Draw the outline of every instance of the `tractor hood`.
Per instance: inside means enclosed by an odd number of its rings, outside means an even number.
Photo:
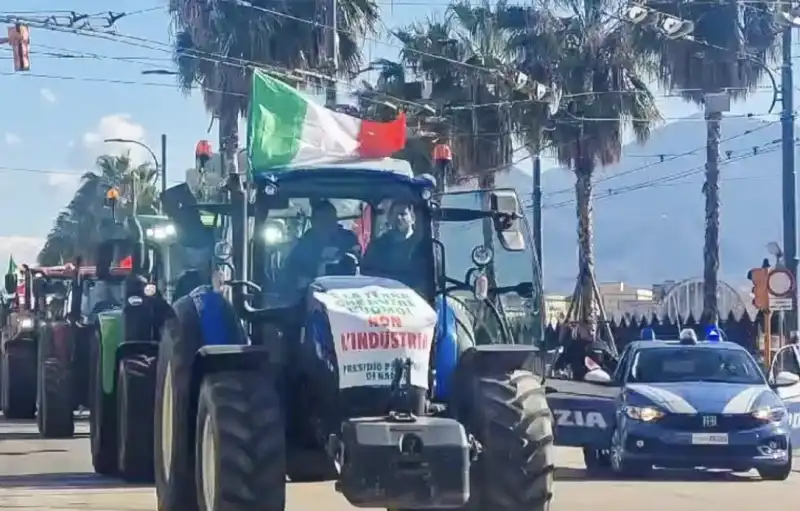
[[[318,345],[318,353],[321,357],[329,352],[331,343],[339,376],[340,389],[370,386],[391,386],[396,360],[411,361],[410,378],[413,387],[428,388],[430,355],[437,316],[432,307],[412,289],[394,280],[365,276],[347,276],[343,277],[320,277],[311,287],[312,316],[318,317],[313,324],[318,331],[311,336]]]

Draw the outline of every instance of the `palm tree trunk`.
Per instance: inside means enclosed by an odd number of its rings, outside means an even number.
[[[717,295],[719,260],[719,229],[720,208],[719,183],[720,179],[719,166],[719,147],[722,113],[715,112],[706,114],[707,139],[706,164],[706,181],[703,189],[705,194],[705,233],[703,257],[704,265],[703,310],[702,319],[705,324],[716,324],[719,317]]]
[[[591,178],[593,165],[592,161],[580,158],[576,166],[576,182],[575,186],[576,200],[576,209],[578,224],[578,247],[579,277],[580,281],[579,292],[580,308],[578,312],[581,325],[586,329],[585,334],[590,338],[595,339],[597,331],[597,318],[598,314],[593,285],[595,270],[595,265],[593,249],[593,186]]]

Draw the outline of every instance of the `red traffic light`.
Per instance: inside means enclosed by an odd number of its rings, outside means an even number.
[[[18,23],[8,28],[8,42],[11,47],[13,55],[15,71],[30,71],[30,60],[29,47],[30,43],[29,30],[28,26]]]

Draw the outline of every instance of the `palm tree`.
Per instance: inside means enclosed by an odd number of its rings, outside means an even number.
[[[639,142],[644,142],[660,117],[654,98],[641,76],[648,71],[647,63],[635,47],[631,27],[609,18],[606,14],[615,8],[609,0],[590,0],[579,5],[570,2],[567,16],[558,16],[552,10],[533,7],[507,6],[502,17],[503,27],[516,33],[512,40],[519,70],[538,82],[549,84],[563,95],[560,107],[549,119],[547,128],[543,130],[543,117],[530,116],[522,130],[524,142],[531,152],[536,152],[543,147],[553,153],[561,164],[575,173],[579,276],[575,297],[579,306],[577,313],[589,336],[595,337],[597,326],[597,303],[595,299],[595,264],[593,248],[593,176],[598,167],[617,163],[621,156],[624,130],[629,129]]]
[[[59,213],[38,257],[39,263],[45,265],[52,265],[74,260],[78,255],[86,262],[94,261],[94,248],[98,241],[98,226],[103,218],[108,218],[108,209],[104,206],[105,192],[112,187],[120,188],[122,194],[120,217],[131,213],[134,209],[133,204],[136,197],[136,213],[141,214],[153,214],[157,212],[158,194],[155,183],[158,175],[155,169],[148,164],[134,165],[128,153],[120,156],[103,155],[96,160],[97,170],[83,174],[81,184],[64,210]]]
[[[280,68],[311,70],[326,70],[331,68],[322,50],[325,46],[325,29],[310,21],[320,19],[322,2],[305,1],[300,2],[265,0],[254,0],[251,7],[241,6],[225,2],[205,2],[197,0],[170,0],[170,11],[176,32],[175,59],[179,73],[179,87],[188,94],[197,85],[202,90],[205,107],[219,123],[220,147],[225,161],[232,161],[237,151],[238,120],[240,115],[245,115],[248,109],[252,65],[274,66]],[[360,45],[362,37],[373,32],[379,16],[376,0],[338,0],[339,71],[342,76],[355,75],[361,63]]]
[[[508,43],[511,33],[500,26],[500,15],[506,8],[505,1],[493,6],[486,0],[476,7],[466,2],[456,2],[450,5],[445,20],[430,20],[395,31],[394,35],[402,44],[399,63],[380,63],[379,92],[393,93],[408,79],[430,82],[431,95],[428,101],[438,114],[433,118],[423,112],[411,118],[411,125],[417,124],[425,136],[418,147],[427,150],[435,137],[448,140],[453,150],[455,175],[449,176],[451,182],[475,177],[483,188],[493,187],[497,170],[508,170],[512,164],[514,135],[524,108],[514,102],[529,100],[530,96],[515,87],[514,56]],[[403,100],[420,101],[420,97],[400,95]]]
[[[159,175],[158,170],[148,163],[134,165],[129,152],[118,156],[112,155],[102,155],[98,157],[96,162],[97,172],[90,171],[81,176],[84,181],[92,182],[96,181],[102,192],[112,187],[120,190],[123,204],[122,213],[127,214],[134,211],[138,214],[154,214],[158,212],[158,195],[156,183]]]
[[[706,94],[728,91],[733,99],[743,99],[759,85],[767,72],[766,63],[774,58],[777,36],[780,32],[770,8],[775,2],[752,3],[744,4],[732,1],[710,2],[658,2],[658,11],[693,22],[695,26],[690,38],[667,39],[651,28],[638,30],[639,46],[653,56],[658,68],[659,81],[670,90],[676,90],[687,101],[702,105]],[[719,318],[717,294],[719,259],[720,199],[719,183],[720,176],[718,163],[722,113],[706,111],[707,139],[706,180],[703,189],[705,197],[705,234],[703,254],[704,266],[704,300],[702,319],[706,324],[716,324]]]

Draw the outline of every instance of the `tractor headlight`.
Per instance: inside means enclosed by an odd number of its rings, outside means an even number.
[[[264,241],[267,245],[276,245],[284,242],[286,235],[285,227],[279,222],[270,222],[265,225],[262,234]]]
[[[763,422],[780,422],[785,416],[787,412],[785,408],[781,407],[766,407],[755,410],[751,415],[756,419]]]
[[[150,238],[157,241],[163,241],[173,237],[177,234],[177,230],[173,224],[164,224],[166,225],[157,226],[150,228],[146,229],[145,233],[146,237]]]
[[[654,407],[646,406],[642,407],[632,406],[626,406],[624,410],[627,416],[631,419],[643,422],[652,422],[660,419],[665,415],[662,411]]]
[[[33,329],[34,325],[34,320],[31,318],[23,318],[19,320],[19,327],[20,329],[25,330]]]

